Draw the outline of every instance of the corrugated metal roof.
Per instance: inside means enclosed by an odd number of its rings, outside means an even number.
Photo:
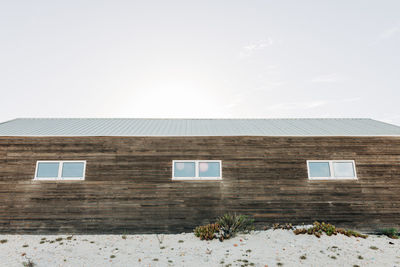
[[[371,119],[144,119],[112,118],[108,119],[98,118],[37,118],[33,119],[27,118],[13,120],[0,124],[0,136],[394,136],[400,136],[400,127]]]

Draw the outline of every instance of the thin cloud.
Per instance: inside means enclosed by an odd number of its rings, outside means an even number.
[[[239,55],[241,58],[250,56],[257,51],[265,49],[268,47],[272,46],[275,42],[272,38],[268,37],[268,38],[261,40],[245,45]]]
[[[311,82],[316,83],[334,83],[340,81],[340,77],[335,73],[331,73],[331,74],[320,75],[315,77],[311,79]]]
[[[268,39],[258,41],[258,42],[253,43],[245,46],[243,49],[247,51],[260,50],[265,48],[274,44],[274,41],[270,38],[266,38]]]
[[[345,103],[350,103],[358,101],[362,100],[361,99],[361,97],[355,97],[351,98],[346,98],[338,100],[332,101],[319,100],[303,102],[286,102],[273,105],[268,107],[269,110],[274,111],[279,111],[300,110],[307,110],[322,107],[327,105]]]
[[[386,29],[378,35],[378,37],[369,45],[375,45],[382,41],[387,40],[391,38],[400,32],[400,24],[398,24],[396,25]]]

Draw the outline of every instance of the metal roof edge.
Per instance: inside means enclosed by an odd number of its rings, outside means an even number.
[[[47,120],[58,120],[56,119],[65,120],[80,120],[80,119],[84,120],[89,119],[97,120],[97,119],[101,120],[105,119],[110,120],[116,119],[117,120],[121,119],[126,120],[132,119],[133,120],[369,120],[380,121],[371,118],[353,117],[303,117],[305,118],[299,117],[290,118],[286,117],[282,118],[276,117],[271,118],[265,117],[247,117],[239,118],[241,117],[233,118],[183,118],[185,117],[177,118],[171,118],[163,117],[157,118],[153,117],[149,118],[143,117],[19,117],[12,120],[42,120],[40,119]]]
[[[3,122],[0,122],[0,126],[1,125],[14,121],[19,119],[17,118],[13,118],[15,119],[11,119]]]
[[[76,138],[81,137],[181,137],[179,138],[186,137],[400,137],[400,134],[396,135],[389,135],[385,134],[379,135],[250,135],[245,135],[3,135],[5,136],[0,135],[0,139],[2,137],[44,137],[42,138],[49,137],[72,137]]]

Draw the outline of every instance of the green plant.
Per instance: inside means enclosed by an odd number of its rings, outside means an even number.
[[[339,233],[345,235],[349,237],[352,236],[356,237],[367,238],[367,235],[364,235],[359,233],[352,230],[348,230],[341,228],[337,228],[333,225],[328,223],[324,223],[324,222],[320,223],[316,221],[316,222],[313,223],[313,227],[307,229],[305,228],[300,228],[296,229],[293,231],[295,235],[301,234],[305,234],[314,235],[319,238],[324,233],[329,236],[333,235],[337,235]]]
[[[370,249],[374,250],[378,250],[379,248],[375,246],[370,246]]]
[[[254,230],[254,220],[249,218],[248,217],[244,215],[230,214],[226,214],[219,218],[218,217],[217,223],[219,226],[219,233],[220,237],[219,238],[221,241],[225,239],[228,239],[236,235],[237,233],[242,232],[248,232],[252,230]]]
[[[297,229],[296,229],[293,231],[295,235],[302,234],[306,234],[307,233],[307,229],[303,228],[299,228]]]
[[[275,230],[279,229],[286,230],[293,230],[293,225],[290,223],[282,224],[278,223],[274,223],[276,224],[273,224],[273,229]]]
[[[381,235],[382,234],[388,236],[390,238],[394,239],[398,239],[400,234],[400,232],[395,228],[384,228],[379,231]]]
[[[339,233],[345,235],[349,237],[353,236],[356,237],[364,238],[364,239],[368,237],[367,235],[364,235],[355,231],[351,230],[347,230],[342,228],[338,228],[337,231]]]
[[[4,240],[0,240],[0,243],[3,244],[8,242],[8,240],[6,239],[2,239]]]
[[[216,223],[214,224],[210,224],[202,226],[199,226],[194,229],[194,233],[196,237],[198,237],[202,240],[211,240],[215,238],[216,238],[216,234],[219,232],[220,228],[218,224]]]
[[[22,263],[24,267],[34,267],[36,265],[32,260],[28,259],[27,261]]]

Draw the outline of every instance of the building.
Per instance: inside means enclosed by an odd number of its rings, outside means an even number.
[[[400,127],[369,119],[17,119],[0,124],[0,232],[7,233],[146,233],[157,232],[170,233],[190,231],[197,225],[206,223],[228,211],[254,216],[258,227],[277,222],[299,224],[319,220],[362,230],[375,230],[379,228],[400,226]]]

